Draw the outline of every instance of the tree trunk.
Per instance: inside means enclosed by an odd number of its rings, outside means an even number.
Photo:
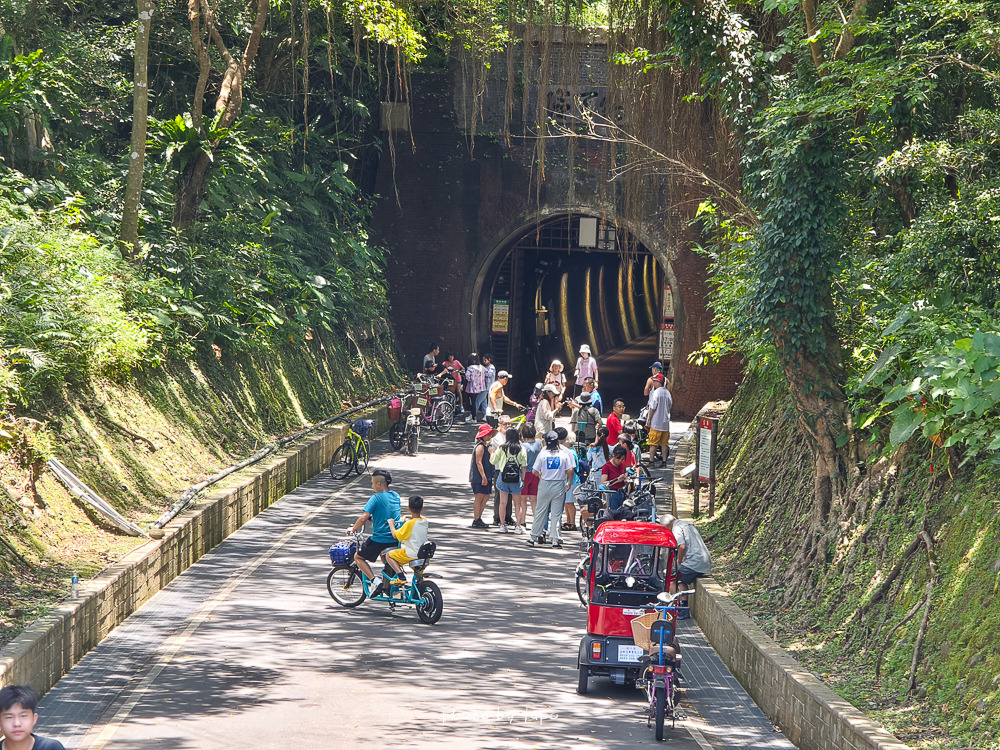
[[[180,229],[187,229],[195,223],[203,196],[205,176],[211,163],[209,156],[203,151],[199,151],[197,157],[189,163],[182,175],[175,202],[175,209],[173,219],[173,227]]]
[[[151,21],[155,8],[154,0],[137,0],[138,20],[134,56],[134,75],[133,118],[129,164],[119,240],[123,253],[133,260],[139,254],[138,217],[141,200],[147,130],[148,82],[148,55]]]

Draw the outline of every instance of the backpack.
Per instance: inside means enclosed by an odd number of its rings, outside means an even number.
[[[508,456],[507,460],[502,469],[501,474],[501,480],[507,484],[519,484],[521,481],[521,476],[520,469],[517,463],[515,456]]]

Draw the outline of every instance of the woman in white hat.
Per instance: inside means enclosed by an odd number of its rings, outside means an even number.
[[[587,377],[593,377],[596,389],[598,385],[598,368],[597,363],[592,354],[589,344],[582,344],[579,349],[580,356],[577,360],[574,373],[575,387],[574,393],[581,389],[584,381]]]
[[[564,396],[566,388],[566,377],[563,371],[563,365],[560,360],[554,358],[544,380],[544,384],[554,386],[557,390],[557,394],[560,399]]]
[[[535,411],[535,427],[537,435],[544,435],[553,430],[555,417],[562,408],[562,404],[557,387],[551,384],[546,384],[543,389]]]

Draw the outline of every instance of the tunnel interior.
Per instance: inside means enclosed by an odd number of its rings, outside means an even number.
[[[492,352],[497,369],[508,369],[515,375],[508,390],[522,401],[556,358],[563,362],[569,379],[581,344],[589,344],[601,367],[601,392],[604,399],[641,394],[648,367],[657,354],[657,333],[660,329],[663,271],[651,253],[621,228],[595,217],[563,214],[534,224],[499,253],[485,276],[480,299],[478,341],[489,343],[480,350]]]

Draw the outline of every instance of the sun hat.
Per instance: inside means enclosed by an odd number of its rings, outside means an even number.
[[[556,359],[555,359],[551,362],[550,368],[557,365],[561,367],[563,366],[560,360]]]
[[[579,353],[586,353],[590,354],[591,352],[590,346],[586,344],[582,344],[579,349]]]
[[[495,431],[491,425],[487,424],[481,424],[476,434],[477,440],[487,436],[491,434]]]
[[[497,373],[497,378],[498,380],[511,377],[510,373],[505,370],[502,370]]]
[[[580,403],[585,404],[589,404],[592,400],[592,394],[585,392],[579,395],[578,399]]]
[[[650,369],[656,368],[662,370],[663,366],[662,362],[659,361],[655,361],[650,367]]]

